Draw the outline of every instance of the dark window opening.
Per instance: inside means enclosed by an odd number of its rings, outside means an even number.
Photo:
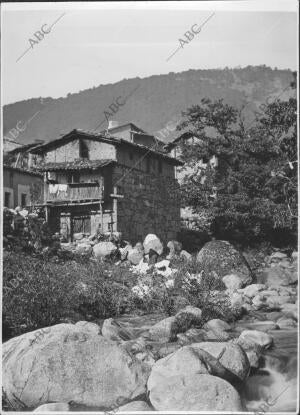
[[[73,173],[68,173],[67,178],[67,183],[79,183],[80,181],[80,174],[77,172]]]
[[[27,206],[26,205],[27,195],[23,193],[21,195],[21,207]]]
[[[4,206],[6,207],[10,207],[10,200],[11,196],[10,192],[5,192],[5,197]]]
[[[89,150],[87,145],[82,139],[79,143],[79,157],[82,158],[89,159]]]

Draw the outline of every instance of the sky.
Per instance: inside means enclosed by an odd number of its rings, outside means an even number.
[[[115,83],[124,79],[185,71],[191,69],[221,68],[264,64],[273,68],[297,70],[297,1],[291,0],[242,1],[179,2],[63,3],[12,3],[2,4],[2,105],[26,99],[42,97],[61,97],[103,84]],[[194,37],[188,34],[189,40],[184,34],[194,28]]]

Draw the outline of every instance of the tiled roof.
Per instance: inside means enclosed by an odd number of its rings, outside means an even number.
[[[16,167],[10,165],[4,164],[3,167],[5,169],[12,170],[10,171],[15,171],[21,173],[23,173],[35,176],[42,177],[42,173],[24,168]]]
[[[75,170],[96,170],[96,169],[104,167],[110,164],[115,162],[115,160],[108,159],[98,160],[79,159],[69,162],[65,162],[53,163],[55,162],[47,163],[44,164],[38,169],[42,171]]]

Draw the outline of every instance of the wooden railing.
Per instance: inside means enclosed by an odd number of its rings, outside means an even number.
[[[46,201],[51,201],[55,202],[60,201],[74,201],[96,199],[101,199],[103,194],[103,190],[102,186],[97,183],[77,183],[75,184],[68,184],[66,191],[63,191],[59,185],[54,185],[51,187],[49,184],[46,185],[45,194]],[[52,188],[52,192],[49,191]],[[54,186],[59,186],[57,187],[53,187]]]

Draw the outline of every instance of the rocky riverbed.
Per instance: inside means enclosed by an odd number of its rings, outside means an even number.
[[[3,381],[4,401],[10,410],[61,411],[75,411],[100,410],[117,412],[128,411],[223,411],[246,412],[294,411],[296,407],[298,310],[297,259],[296,253],[290,256],[277,251],[267,258],[263,267],[254,275],[246,260],[227,242],[216,240],[199,252],[197,259],[203,268],[199,274],[187,273],[186,277],[189,287],[205,287],[202,280],[208,276],[220,281],[220,289],[196,292],[200,306],[190,303],[188,295],[192,291],[181,288],[182,296],[186,293],[185,304],[177,307],[171,315],[159,313],[143,315],[128,315],[91,322],[85,321],[67,322],[36,330],[8,340],[3,346]],[[142,301],[151,291],[151,274],[147,273],[150,264],[142,261],[131,271],[138,274],[138,284],[131,289],[137,291]],[[177,287],[176,271],[168,263],[163,272],[170,287]],[[219,316],[211,315],[212,305],[218,306]],[[152,269],[161,269],[154,264]]]

